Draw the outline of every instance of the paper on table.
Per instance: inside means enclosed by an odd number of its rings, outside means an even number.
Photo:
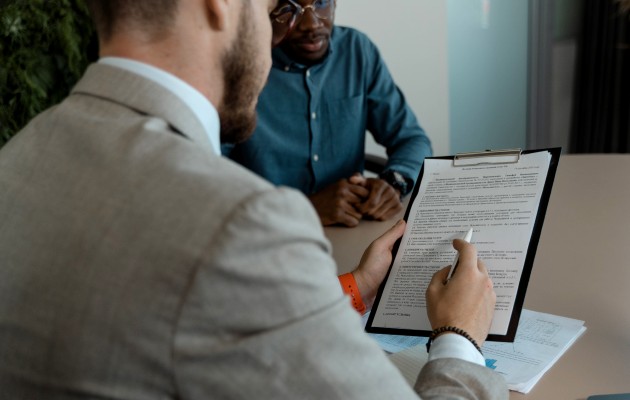
[[[482,348],[484,356],[495,371],[505,376],[510,389],[523,393],[528,393],[544,374],[577,339],[586,329],[583,321],[542,313],[527,310],[523,310],[520,320],[515,343],[486,342]]]
[[[510,390],[528,393],[546,372],[577,339],[586,329],[583,321],[527,310],[524,309],[520,319],[515,343],[486,342],[482,348],[488,366],[505,377]],[[421,344],[406,349],[400,352],[389,356],[390,360],[395,364],[411,385],[415,384],[418,373],[427,361],[426,348]]]
[[[382,349],[389,353],[396,353],[417,345],[424,345],[428,342],[428,337],[421,337],[401,335],[377,334],[368,333],[369,336],[377,342]],[[365,328],[369,314],[369,312],[362,316],[362,323]],[[425,349],[425,354],[426,352],[426,346]]]

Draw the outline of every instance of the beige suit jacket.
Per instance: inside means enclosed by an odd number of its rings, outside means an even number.
[[[296,191],[275,187],[212,152],[208,138],[188,107],[160,85],[112,66],[93,64],[66,100],[36,118],[0,151],[0,398],[5,399],[326,399],[391,399],[434,398],[449,392],[455,398],[507,398],[507,389],[502,379],[488,369],[454,359],[431,362],[423,369],[414,391],[376,345],[362,330],[358,316],[342,293],[328,244],[316,215],[306,199]]]

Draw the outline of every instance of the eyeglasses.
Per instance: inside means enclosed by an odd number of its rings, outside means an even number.
[[[307,9],[310,9],[315,16],[321,20],[325,20],[331,18],[333,13],[332,0],[315,0],[310,5],[302,6],[292,0],[281,0],[281,4],[273,10],[270,14],[273,30],[272,46],[276,46],[291,32],[294,27],[298,25]]]

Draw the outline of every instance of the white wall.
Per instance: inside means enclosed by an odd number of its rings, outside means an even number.
[[[391,0],[387,2],[372,0],[337,0],[336,23],[340,25],[352,26],[366,33],[378,46],[396,82],[406,96],[407,100],[432,142],[435,155],[450,155],[449,122],[449,102],[447,46],[447,6],[445,0]],[[369,138],[366,149],[373,153],[384,154],[383,150]]]

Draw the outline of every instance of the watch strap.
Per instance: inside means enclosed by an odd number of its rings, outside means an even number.
[[[362,315],[364,314],[367,308],[362,299],[355,279],[352,273],[346,273],[338,277],[344,293],[350,297],[354,309]]]

